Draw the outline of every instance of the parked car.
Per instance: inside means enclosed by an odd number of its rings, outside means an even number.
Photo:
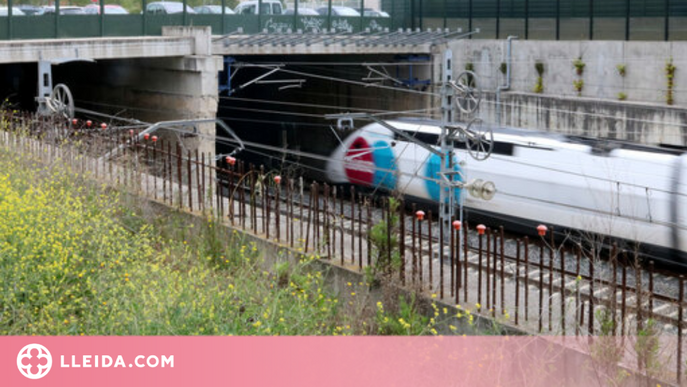
[[[113,4],[106,4],[104,7],[104,13],[107,14],[130,14],[126,9],[119,5]],[[83,7],[85,14],[100,14],[100,6],[96,4],[91,4]]]
[[[368,17],[381,17],[388,18],[391,16],[386,12],[369,8],[366,8],[362,11],[364,11],[363,16]]]
[[[360,13],[354,9],[349,7],[337,6],[331,6],[331,15],[341,17],[361,17]],[[327,16],[329,11],[328,12],[328,7],[324,6],[326,7],[321,7],[316,10],[320,15]]]
[[[281,15],[283,12],[283,8],[281,2],[278,0],[262,0],[261,14],[266,15]],[[236,6],[234,10],[235,14],[246,14],[253,15],[257,14],[257,9],[259,2],[255,0],[251,0],[249,1],[245,1]]]
[[[24,16],[25,14],[22,10],[17,7],[12,7],[12,10],[13,16]],[[8,7],[0,7],[0,16],[8,16]]]
[[[183,13],[184,8],[182,2],[164,1],[159,1],[147,4],[146,8],[146,12],[150,14],[164,15],[169,14],[174,14]],[[187,5],[186,8],[186,12],[190,14],[195,14],[194,9]]]
[[[193,9],[199,14],[220,14],[222,13],[222,9],[221,5],[201,5],[203,6],[198,6]],[[227,7],[225,7],[225,14],[234,14],[234,12],[231,8]]]
[[[72,6],[60,6],[60,15],[86,15],[82,7]],[[55,6],[44,6],[43,9],[43,14],[55,14]]]
[[[43,10],[39,6],[29,5],[20,5],[15,8],[19,8],[24,14],[29,16],[32,15],[42,14]]]
[[[300,8],[299,6],[298,11],[298,15],[309,16],[319,16],[319,13],[315,10],[311,8]],[[294,9],[288,9],[284,10],[283,15],[293,15],[294,13]]]

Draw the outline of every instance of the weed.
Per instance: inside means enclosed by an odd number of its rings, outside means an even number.
[[[536,93],[543,93],[544,89],[543,80],[544,68],[544,64],[541,62],[536,62],[535,65],[535,71],[536,69],[538,75],[537,80],[535,86],[533,90]]]
[[[577,93],[578,96],[581,96],[584,85],[584,80],[582,79],[577,79],[579,80],[574,80],[573,83],[574,88]]]
[[[616,67],[616,69],[618,73],[621,77],[625,77],[626,75],[626,65],[624,64],[618,64]]]
[[[666,64],[665,69],[666,80],[667,84],[666,97],[666,102],[669,106],[674,104],[674,81],[676,69],[671,58]]]
[[[578,57],[574,62],[573,60],[573,65],[576,71],[576,73],[578,76],[582,76],[583,75],[586,64],[583,62],[581,57]]]

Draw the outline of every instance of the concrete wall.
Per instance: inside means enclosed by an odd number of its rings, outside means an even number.
[[[494,93],[485,93],[478,115],[487,123],[497,123],[497,106],[500,107],[502,125],[535,129],[575,135],[625,140],[652,145],[663,145],[687,146],[687,109],[680,107],[670,107],[658,104],[624,102],[591,98],[544,96],[532,93],[502,93],[500,105],[496,104]]]
[[[578,96],[573,86],[573,80],[584,79],[583,97],[617,100],[618,93],[625,92],[629,101],[665,103],[666,85],[665,66],[671,57],[676,68],[674,95],[676,106],[687,106],[687,42],[589,41],[528,41],[514,40],[512,48],[513,61],[512,74],[512,91],[532,92],[537,78],[535,62],[543,62],[545,70],[543,77],[544,95],[567,96]],[[485,90],[495,90],[498,85],[505,83],[505,77],[499,70],[500,64],[506,61],[506,40],[480,40],[476,39],[451,42],[449,46],[454,52],[456,72],[464,70],[467,63],[472,63]],[[580,57],[586,65],[582,76],[577,75],[572,62]],[[626,75],[621,77],[615,67],[620,64],[626,65]]]
[[[502,124],[576,134],[625,139],[652,144],[687,145],[684,132],[687,127],[687,42],[561,41],[526,41],[514,40],[512,47],[512,74],[510,91],[502,94],[501,106]],[[489,123],[497,123],[497,111],[494,93],[498,86],[506,83],[506,77],[500,70],[501,63],[506,62],[507,40],[462,40],[448,43],[454,54],[454,78],[469,65],[473,66],[485,95],[479,116]],[[665,66],[671,60],[676,68],[673,91],[674,105],[666,105],[667,81]],[[535,95],[534,90],[538,75],[534,65],[539,62],[544,64],[543,93]],[[435,48],[435,72],[439,75],[440,57],[445,46]],[[584,73],[578,75],[572,62],[579,58],[585,63]],[[584,85],[579,96],[572,83],[577,80],[584,80]],[[625,65],[626,76],[620,76],[617,68],[620,64]],[[627,100],[619,101],[620,92],[627,94]]]

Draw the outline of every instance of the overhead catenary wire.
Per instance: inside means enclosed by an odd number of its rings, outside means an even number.
[[[346,79],[298,71],[279,68],[278,72],[283,72],[289,74],[326,80],[345,83],[363,87],[390,90],[397,92],[413,94],[435,96],[441,96],[437,93],[425,92],[411,89],[407,89],[389,86],[380,85],[367,83],[365,82]],[[258,66],[255,67],[271,68],[267,66]]]
[[[572,205],[567,203],[520,195],[499,190],[499,194],[510,196],[539,203],[551,204],[573,208],[579,210],[586,211],[639,221],[646,221],[642,218],[624,215],[617,215],[612,212],[608,212],[599,211],[598,209]],[[231,143],[235,141],[231,138],[206,134],[197,134],[201,136],[213,138],[218,142],[223,143]],[[283,148],[265,146],[264,144],[248,143],[246,145],[252,146],[278,152],[283,150]],[[302,167],[326,173],[323,169],[288,160],[284,160],[285,162],[298,165]],[[323,160],[327,160],[332,159],[325,156],[310,154],[303,152],[298,152],[300,156],[315,156]],[[424,180],[437,181],[437,179],[405,173],[407,175]],[[253,150],[248,151],[271,157],[268,153]],[[181,129],[171,127],[165,129],[180,132],[187,132]],[[377,168],[387,173],[389,172],[400,173],[397,171],[391,171],[387,169]],[[661,222],[661,224],[668,225],[674,225],[670,222]],[[687,226],[676,225],[684,230]],[[120,117],[113,116],[112,119],[119,119]],[[374,193],[380,187],[376,187]],[[591,176],[584,175],[586,178]]]
[[[511,159],[507,159],[503,156],[496,155],[492,155],[492,157],[503,159],[508,162],[530,167],[560,173],[585,177],[616,184],[621,182],[606,178],[590,176],[556,168],[544,166],[539,164],[534,164]],[[331,160],[331,158],[326,156],[310,153],[277,147],[273,147],[256,143],[249,143],[253,146],[258,147],[268,147],[266,149],[282,153],[289,153],[301,157],[305,157],[313,159],[317,159],[323,161]],[[223,138],[215,136],[203,134],[197,134],[201,136],[218,138],[216,139],[221,143]],[[682,194],[667,190],[660,190],[654,189],[655,191],[673,194]],[[647,188],[641,185],[634,185],[627,183],[621,183],[638,188]],[[420,168],[425,165],[427,159],[418,167]],[[410,176],[416,176],[417,172],[413,174],[406,173]],[[378,170],[387,172],[388,170],[379,168],[381,169]],[[120,105],[115,105],[118,107],[127,107]],[[118,119],[121,117],[111,116]],[[435,179],[427,179],[430,180],[439,181]],[[329,125],[322,125],[323,128]],[[334,160],[343,162],[344,160]],[[140,123],[141,121],[135,120]],[[417,128],[415,132],[417,134]]]
[[[274,104],[299,107],[308,107],[343,111],[341,110],[377,113],[400,114],[412,114],[411,111],[399,111],[387,110],[371,109],[358,107],[331,105],[304,103],[270,100],[265,99],[247,98],[228,96],[220,96],[220,99],[231,100],[246,102],[253,102],[267,104]],[[422,109],[425,111],[430,111],[430,109]]]

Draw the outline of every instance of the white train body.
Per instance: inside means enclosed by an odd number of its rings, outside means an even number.
[[[687,155],[648,147],[632,146],[598,149],[603,142],[527,130],[505,128],[494,130],[495,151],[486,161],[476,161],[470,157],[462,144],[456,144],[456,156],[462,162],[461,173],[466,181],[477,179],[495,182],[497,194],[491,201],[485,201],[457,190],[457,195],[461,195],[466,209],[473,213],[482,213],[494,218],[526,225],[537,222],[572,230],[610,236],[637,243],[672,259],[684,260],[687,250]],[[351,134],[333,153],[327,167],[328,176],[333,183],[348,183],[398,191],[406,196],[439,202],[439,158],[418,145],[403,139],[379,124],[371,124]],[[391,125],[429,144],[436,144],[440,130],[436,123],[415,121],[389,121]]]

